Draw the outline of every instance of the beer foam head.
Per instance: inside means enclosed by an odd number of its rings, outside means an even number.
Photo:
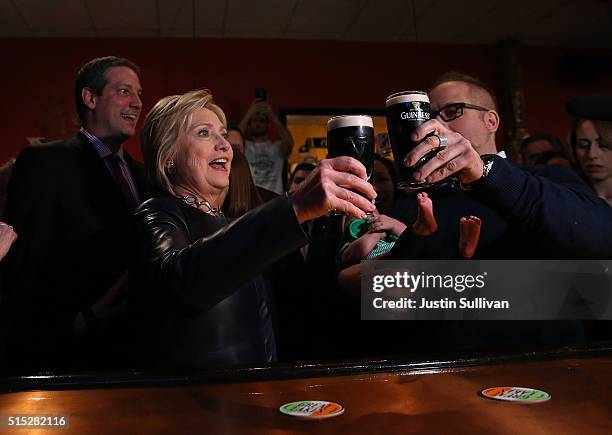
[[[373,122],[371,117],[366,115],[343,115],[341,116],[336,116],[329,119],[327,125],[327,129],[331,130],[339,128],[361,126],[369,127],[373,128]]]
[[[400,103],[408,103],[416,101],[421,102],[429,103],[428,95],[424,92],[420,91],[404,91],[395,93],[388,96],[386,100],[386,107],[388,107]]]

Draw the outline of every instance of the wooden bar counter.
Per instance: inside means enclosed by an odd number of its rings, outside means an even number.
[[[612,434],[612,347],[600,347],[595,349],[567,349],[551,352],[535,352],[495,357],[466,358],[458,360],[372,360],[368,361],[218,370],[176,375],[132,373],[22,376],[0,380],[0,413],[4,419],[12,415],[65,415],[68,419],[68,428],[1,428],[0,433],[151,434],[306,434],[310,433],[349,434],[539,434]],[[321,420],[308,420],[280,414],[279,406],[298,400],[323,400],[336,402],[346,407],[343,415]],[[552,396],[548,402],[529,404],[508,403],[484,398],[478,394],[483,389],[498,386],[529,387],[545,391]]]

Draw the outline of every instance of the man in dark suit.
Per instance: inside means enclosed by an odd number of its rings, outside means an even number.
[[[147,195],[144,168],[123,149],[122,142],[133,136],[142,107],[138,66],[128,60],[115,57],[105,57],[92,60],[82,67],[76,78],[75,97],[82,128],[72,139],[28,147],[21,152],[17,160],[8,191],[7,220],[20,235],[6,261],[2,313],[6,345],[0,360],[11,370],[68,368],[79,369],[120,365],[118,339],[113,330],[120,323],[113,323],[123,300],[127,263],[127,252],[132,212]]]

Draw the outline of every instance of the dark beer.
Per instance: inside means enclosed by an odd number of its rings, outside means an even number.
[[[365,166],[368,178],[372,175],[375,148],[374,141],[374,131],[372,117],[363,115],[346,115],[329,118],[327,126],[327,137],[328,157],[350,156],[358,160]]]
[[[419,190],[431,186],[430,182],[416,182],[413,177],[414,172],[434,156],[438,150],[434,150],[428,153],[411,168],[405,166],[403,163],[405,156],[419,143],[411,140],[411,136],[416,128],[431,118],[431,110],[428,96],[425,92],[417,91],[406,91],[389,95],[386,100],[386,115],[388,132],[398,176],[398,188],[405,190]]]

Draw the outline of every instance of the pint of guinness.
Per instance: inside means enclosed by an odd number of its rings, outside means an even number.
[[[375,150],[374,139],[374,131],[372,117],[364,115],[346,115],[329,118],[327,125],[327,137],[328,157],[350,156],[358,160],[365,166],[368,178],[369,179],[373,170],[374,154]]]
[[[422,158],[411,169],[402,164],[405,157],[418,143],[411,140],[411,135],[416,128],[431,118],[431,110],[428,96],[425,92],[417,91],[405,91],[389,95],[386,100],[386,116],[388,132],[398,176],[398,189],[414,191],[419,190],[432,186],[424,181],[418,182],[413,179],[413,173],[435,155],[438,150],[431,151]]]

